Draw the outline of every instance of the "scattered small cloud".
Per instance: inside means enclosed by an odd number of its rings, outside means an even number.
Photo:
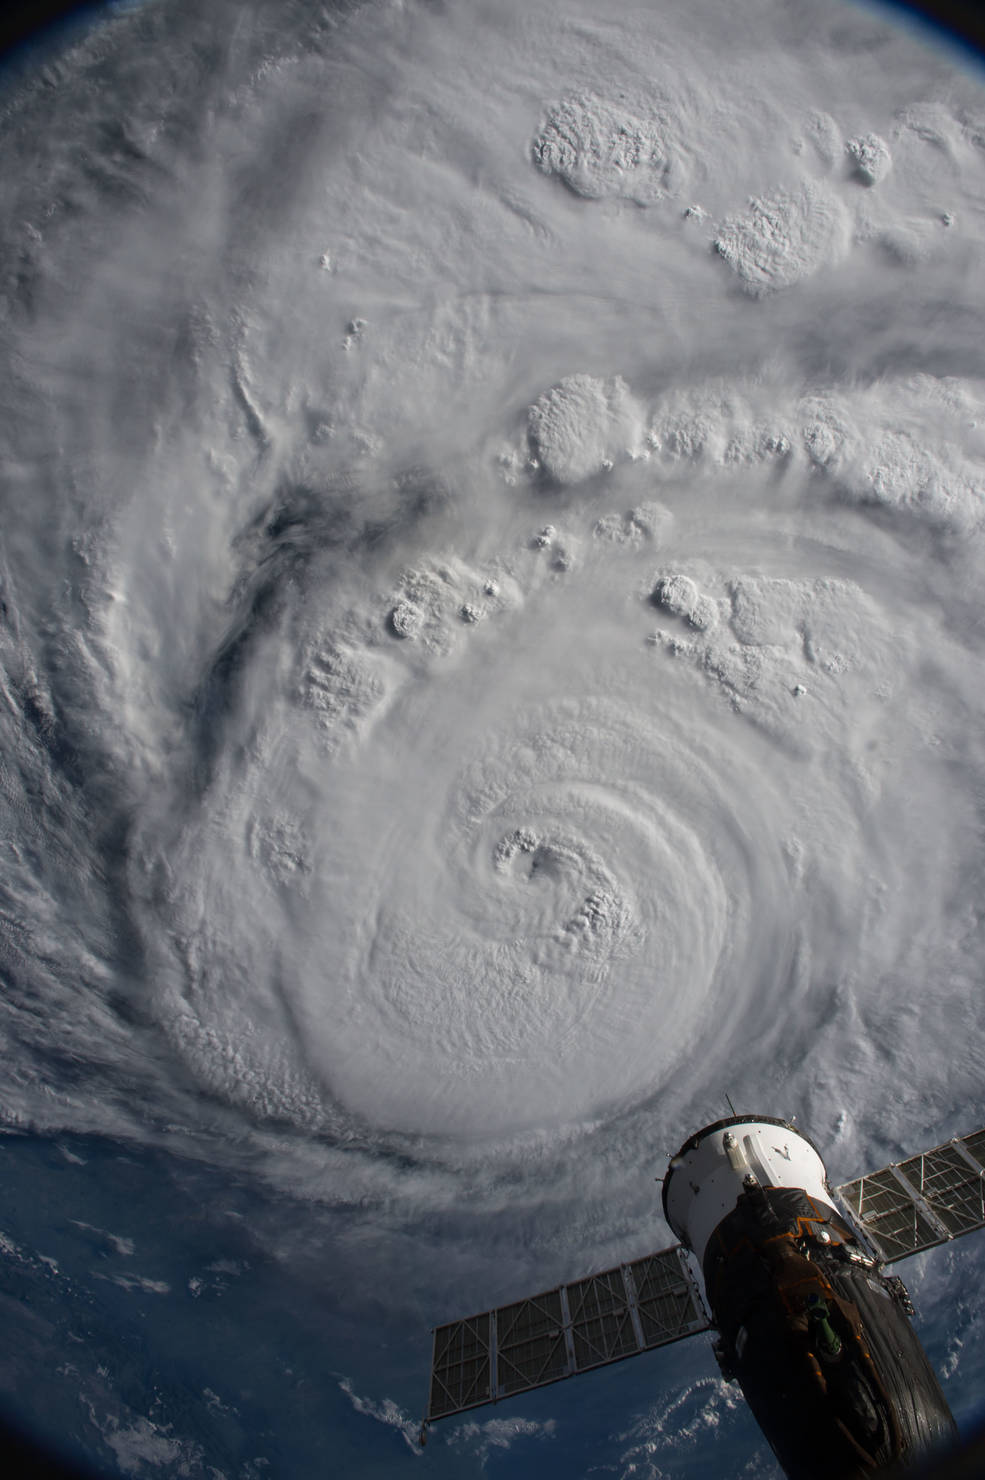
[[[135,1245],[133,1240],[127,1237],[118,1235],[86,1222],[73,1219],[71,1222],[77,1227],[85,1231],[95,1234],[109,1243],[117,1254],[124,1257],[131,1257],[135,1252]]]
[[[379,1402],[355,1394],[350,1379],[344,1378],[339,1381],[339,1387],[346,1395],[357,1412],[378,1422],[393,1428],[399,1433],[413,1453],[420,1455],[422,1451],[419,1441],[420,1424],[412,1418],[390,1398],[385,1398]]]
[[[506,1450],[512,1447],[515,1441],[522,1438],[553,1438],[558,1424],[552,1419],[541,1422],[522,1419],[510,1419],[496,1418],[482,1423],[474,1421],[463,1423],[450,1432],[447,1442],[452,1447],[469,1453],[484,1466],[493,1450]]]
[[[155,1280],[143,1276],[105,1275],[98,1271],[93,1271],[93,1277],[116,1285],[128,1291],[137,1290],[147,1293],[151,1293],[163,1295],[169,1294],[171,1287],[167,1282]]]

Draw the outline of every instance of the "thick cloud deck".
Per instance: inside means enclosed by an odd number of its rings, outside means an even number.
[[[528,433],[532,447],[543,473],[559,484],[576,483],[610,468],[616,459],[633,454],[640,442],[642,427],[641,411],[624,380],[618,376],[603,380],[582,373],[565,378],[531,405],[528,414]]]
[[[839,260],[848,246],[848,213],[830,190],[816,183],[805,183],[794,191],[779,190],[767,197],[753,198],[745,215],[728,218],[716,239],[714,248],[735,273],[746,290],[756,296],[791,285],[815,273],[821,267]]]
[[[887,143],[876,134],[868,134],[851,139],[846,146],[846,152],[854,168],[854,174],[859,181],[868,186],[875,185],[887,175],[892,165],[891,155]]]
[[[968,535],[981,530],[985,521],[985,396],[982,386],[955,378],[942,380],[922,374],[900,381],[879,381],[850,397],[835,394],[810,398],[802,408],[803,442],[813,467],[827,478],[843,499],[865,506],[881,506],[908,520],[939,531]]]
[[[674,1062],[737,963],[758,959],[762,942],[748,929],[756,909],[737,902],[753,892],[761,914],[785,892],[784,868],[763,827],[779,805],[771,783],[737,758],[727,783],[715,759],[715,731],[696,725],[684,736],[651,697],[601,699],[587,689],[501,713],[519,657],[504,650],[470,683],[467,709],[452,699],[461,682],[433,686],[429,715],[414,705],[418,724],[402,760],[411,791],[404,794],[387,779],[388,744],[364,748],[358,767],[347,768],[345,796],[335,796],[320,850],[321,897],[312,897],[311,959],[292,998],[309,1062],[349,1107],[387,1126],[426,1131],[481,1134],[571,1119],[604,1104],[645,1095]],[[423,758],[442,744],[461,762],[448,774],[428,773]],[[754,861],[745,859],[732,834],[759,838],[763,848]],[[528,675],[559,648],[546,638]],[[334,921],[329,941],[314,922],[327,914]],[[581,638],[584,650],[598,649],[588,632]],[[741,798],[729,788],[742,775]]]
[[[671,175],[671,159],[658,119],[645,119],[593,95],[565,99],[550,110],[545,124],[532,145],[533,160],[544,173],[558,175],[576,194],[593,199],[619,195],[646,204],[660,199],[667,191]]]
[[[703,631],[715,625],[718,614],[714,603],[701,592],[693,580],[679,572],[661,577],[654,590],[652,600],[659,608],[686,621],[691,627]]]

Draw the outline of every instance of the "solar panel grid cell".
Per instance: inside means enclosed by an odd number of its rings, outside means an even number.
[[[490,1318],[488,1313],[437,1328],[434,1334],[434,1350],[428,1411],[430,1417],[439,1417],[489,1400],[492,1395],[490,1379]]]
[[[985,1220],[985,1199],[982,1174],[974,1172],[955,1145],[946,1144],[930,1152],[916,1156],[901,1164],[899,1169],[951,1235],[958,1236],[981,1226]]]
[[[923,1214],[894,1175],[891,1168],[886,1168],[844,1185],[837,1190],[885,1260],[891,1261],[941,1242],[942,1235]]]
[[[981,1129],[961,1139],[961,1143],[964,1147],[983,1168],[985,1168],[985,1129]]]
[[[576,1366],[580,1370],[614,1360],[640,1350],[632,1319],[629,1301],[621,1269],[615,1269],[567,1287]]]
[[[556,1380],[567,1374],[569,1363],[563,1332],[563,1318],[559,1289],[496,1310],[498,1387],[500,1395],[506,1395]]]
[[[705,1322],[704,1314],[696,1303],[690,1284],[684,1275],[678,1249],[673,1248],[634,1262],[629,1268],[636,1291],[640,1323],[645,1347],[659,1345],[691,1331],[703,1329]]]

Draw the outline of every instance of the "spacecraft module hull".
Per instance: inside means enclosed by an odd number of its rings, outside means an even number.
[[[872,1471],[904,1461],[953,1434],[955,1425],[939,1384],[908,1317],[910,1306],[901,1281],[887,1276],[836,1208],[820,1155],[807,1138],[788,1123],[764,1118],[732,1117],[696,1132],[673,1158],[664,1181],[664,1210],[671,1227],[700,1261],[711,1317],[720,1334],[716,1352],[725,1377],[737,1381],[789,1480],[871,1476]]]

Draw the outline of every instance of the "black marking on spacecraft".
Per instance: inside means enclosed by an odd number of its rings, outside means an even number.
[[[737,1382],[790,1480],[871,1475],[873,1469],[907,1460],[953,1434],[954,1421],[926,1355],[907,1317],[914,1312],[903,1283],[884,1266],[985,1226],[985,1127],[832,1189],[814,1142],[790,1121],[734,1114],[695,1133],[671,1160],[663,1182],[664,1215],[681,1242],[654,1254],[435,1329],[429,1398],[421,1433],[434,1421],[633,1356],[709,1329],[717,1333],[713,1352],[726,1379]],[[702,1270],[705,1301],[692,1271],[692,1258]]]

